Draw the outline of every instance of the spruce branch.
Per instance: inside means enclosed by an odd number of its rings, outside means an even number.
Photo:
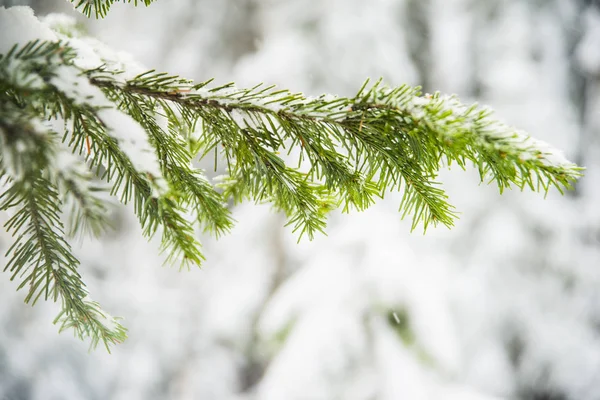
[[[65,133],[63,139],[77,154],[85,155],[90,169],[103,179],[112,184],[111,195],[116,195],[123,204],[134,201],[134,210],[141,224],[145,236],[152,237],[160,225],[163,229],[163,237],[166,249],[172,249],[174,254],[182,254],[182,266],[189,267],[190,263],[199,265],[203,259],[200,242],[192,235],[188,234],[193,231],[192,225],[179,215],[182,211],[181,207],[170,200],[171,197],[180,197],[176,192],[165,185],[159,171],[150,170],[141,160],[135,164],[126,147],[127,142],[112,135],[112,128],[108,126],[102,117],[106,115],[117,117],[109,105],[95,106],[60,89],[53,80],[63,72],[56,68],[65,67],[70,68],[70,73],[84,73],[73,65],[73,52],[59,44],[48,44],[49,50],[41,44],[28,46],[29,51],[25,53],[21,51],[9,53],[4,59],[0,59],[0,69],[14,60],[12,54],[18,60],[21,68],[29,62],[38,64],[39,60],[34,55],[39,54],[52,62],[39,75],[43,84],[38,83],[34,86],[20,86],[9,80],[5,82],[6,92],[22,103],[34,108],[33,112],[46,118],[53,118],[65,121]],[[178,228],[188,233],[185,238],[181,237]],[[176,154],[177,147],[171,147]],[[174,262],[173,256],[167,259]],[[138,152],[134,148],[129,151]],[[23,54],[28,55],[24,60]]]
[[[5,179],[1,199],[0,210],[7,212],[20,207],[5,229],[17,238],[6,255],[13,255],[5,267],[22,280],[19,288],[30,287],[26,300],[34,302],[45,292],[45,298],[62,299],[62,310],[55,323],[60,323],[62,329],[73,328],[78,337],[89,336],[94,347],[100,342],[107,346],[125,339],[125,330],[87,297],[84,285],[76,271],[79,262],[72,254],[66,236],[87,232],[98,234],[107,227],[106,200],[97,196],[99,187],[92,178],[106,179],[112,186],[111,194],[116,195],[125,203],[133,199],[134,207],[146,236],[151,236],[162,226],[163,248],[168,254],[167,260],[174,262],[176,257],[181,256],[182,266],[197,265],[204,259],[192,225],[185,218],[185,210],[176,192],[161,183],[160,171],[154,175],[134,161],[120,137],[115,137],[101,117],[111,111],[110,107],[92,105],[92,99],[69,93],[57,86],[64,74],[81,73],[73,65],[73,52],[59,43],[32,42],[21,48],[14,47],[10,52],[0,57],[0,84],[1,92],[0,126],[2,146],[0,175]],[[64,135],[62,139],[72,150],[67,153],[59,152],[53,134],[40,134],[48,129],[39,121],[34,126],[30,122],[51,119],[64,126]],[[195,171],[189,179],[202,189],[188,191],[197,195],[199,207],[215,208],[215,196],[206,190],[208,185]],[[69,211],[70,225],[66,235],[58,214],[63,211]]]
[[[85,15],[89,18],[93,15],[96,18],[104,18],[109,11],[111,6],[115,3],[122,1],[124,3],[133,3],[135,7],[139,4],[143,4],[148,6],[156,0],[68,0],[73,3],[75,8],[79,10]]]
[[[105,93],[111,101],[118,105],[120,110],[132,116],[145,130],[149,134],[151,143],[156,151],[156,155],[160,165],[162,174],[171,184],[183,203],[195,211],[197,221],[203,226],[205,231],[213,232],[218,236],[229,231],[234,224],[229,210],[225,207],[223,198],[207,180],[201,171],[192,167],[192,156],[182,133],[193,129],[193,126],[186,125],[184,120],[179,119],[178,113],[186,110],[174,110],[169,103],[142,96],[136,93],[123,93],[105,88]],[[157,119],[162,116],[167,119],[167,127],[162,127]]]
[[[393,89],[386,87],[379,81],[369,87],[367,81],[354,98],[324,96],[312,99],[285,91],[277,91],[272,88],[235,89],[231,84],[207,90],[207,82],[195,85],[180,78],[151,72],[121,83],[113,77],[90,77],[90,82],[103,89],[174,104],[188,111],[189,118],[201,118],[204,125],[202,146],[203,155],[222,147],[226,159],[237,161],[229,167],[237,184],[245,182],[246,187],[237,188],[257,200],[266,200],[265,193],[270,192],[268,199],[276,204],[292,204],[285,210],[295,221],[305,221],[293,205],[319,204],[319,199],[305,197],[306,191],[298,190],[294,182],[306,180],[323,185],[327,193],[343,203],[346,211],[350,205],[361,210],[372,204],[374,196],[382,197],[389,190],[404,190],[404,195],[399,207],[403,216],[412,215],[413,229],[422,224],[425,230],[430,223],[452,226],[456,214],[435,179],[443,161],[448,165],[456,163],[464,169],[469,161],[477,166],[482,180],[496,181],[501,192],[512,185],[547,192],[551,185],[562,191],[580,176],[581,169],[558,155],[546,145],[494,119],[490,111],[476,106],[465,107],[455,97],[436,94],[423,96],[418,88],[403,86]],[[289,148],[300,148],[300,158],[309,160],[310,170],[302,178],[292,177],[278,153],[285,150],[286,143]],[[267,190],[256,184],[254,171],[271,183]],[[273,186],[272,171],[279,177],[280,187]]]
[[[105,224],[103,204],[78,181],[82,176],[73,175],[73,170],[68,167],[64,169],[57,168],[57,146],[53,133],[40,131],[22,116],[13,125],[9,121],[19,114],[14,112],[9,115],[0,115],[0,143],[2,147],[0,166],[3,175],[8,181],[4,183],[5,189],[0,196],[0,211],[13,213],[3,227],[17,239],[6,252],[8,259],[4,270],[11,273],[11,281],[18,277],[22,280],[17,290],[27,289],[25,302],[34,305],[41,296],[46,300],[61,301],[61,310],[55,321],[61,325],[61,330],[71,326],[79,338],[91,337],[91,346],[95,347],[101,341],[110,352],[110,345],[126,340],[126,329],[99,308],[98,303],[89,301],[85,286],[77,270],[79,262],[72,253],[71,248],[65,237],[64,227],[60,217],[62,205],[57,186],[68,186],[78,191],[65,193],[79,202],[79,214],[77,218],[93,220],[99,227]]]
[[[22,280],[20,287],[30,288],[25,300],[34,302],[40,297],[62,300],[61,329],[74,328],[77,335],[91,337],[92,346],[102,342],[106,346],[124,340],[126,330],[89,298],[77,270],[79,262],[73,255],[67,238],[86,232],[98,237],[108,226],[106,198],[102,196],[102,182],[108,186],[108,194],[132,205],[145,237],[162,234],[161,248],[168,262],[187,267],[200,264],[205,259],[193,223],[216,236],[229,232],[234,223],[227,200],[267,202],[285,213],[299,238],[325,231],[327,214],[335,208],[364,210],[388,192],[401,192],[400,216],[412,218],[412,229],[440,224],[452,227],[457,215],[437,179],[440,168],[457,163],[462,169],[474,164],[482,181],[496,182],[500,192],[513,186],[546,192],[553,186],[562,192],[581,176],[581,170],[547,145],[498,121],[487,108],[463,105],[457,98],[439,94],[423,95],[418,88],[407,86],[389,88],[380,81],[371,84],[367,80],[354,97],[322,96],[314,98],[260,85],[244,90],[229,84],[212,88],[210,80],[199,84],[152,70],[129,79],[108,64],[91,69],[78,66],[77,52],[64,42],[34,41],[14,48],[0,57],[0,174],[3,183],[0,210],[12,214],[5,228],[14,238],[6,268]],[[214,157],[215,171],[221,162],[226,172],[215,185],[193,163],[205,157]],[[113,1],[81,1],[75,5],[89,14],[104,15]],[[66,231],[60,217],[63,213],[70,217]]]

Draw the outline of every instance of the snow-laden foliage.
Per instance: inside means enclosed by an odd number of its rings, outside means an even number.
[[[366,82],[352,98],[325,96],[313,98],[259,85],[247,90],[228,85],[209,88],[209,81],[198,84],[162,73],[146,72],[124,80],[109,58],[91,69],[84,57],[95,49],[81,52],[58,38],[54,40],[34,40],[14,45],[0,57],[0,82],[5,108],[1,119],[3,178],[9,182],[0,202],[2,211],[18,210],[5,227],[17,239],[7,254],[11,257],[5,269],[12,271],[12,279],[23,276],[20,288],[28,287],[27,302],[40,298],[61,300],[64,308],[59,317],[64,327],[75,327],[79,336],[91,335],[93,344],[123,341],[125,333],[121,326],[102,323],[96,303],[85,301],[86,293],[76,269],[78,261],[71,252],[59,218],[62,206],[58,196],[72,196],[75,216],[71,231],[77,234],[86,226],[94,226],[93,233],[107,225],[102,204],[89,184],[94,175],[106,182],[123,204],[132,201],[145,236],[152,237],[162,227],[162,248],[172,261],[186,267],[205,259],[185,213],[194,212],[202,227],[218,234],[228,231],[233,222],[225,203],[228,199],[270,202],[287,215],[294,230],[311,237],[325,228],[327,212],[339,206],[364,210],[389,191],[403,191],[400,212],[413,218],[413,226],[442,223],[451,226],[456,215],[435,178],[441,166],[456,163],[464,169],[469,161],[478,166],[481,180],[496,181],[501,191],[512,184],[547,192],[552,185],[561,191],[579,176],[580,168],[565,159],[549,146],[495,120],[489,110],[463,105],[454,97],[421,94],[419,89],[403,85],[396,88]],[[221,195],[191,163],[213,152],[216,161],[224,158],[228,173],[221,178]],[[36,21],[28,8],[2,9],[2,20],[12,19],[30,29],[24,36],[50,38],[49,28]],[[54,147],[65,146],[81,158],[75,167],[92,173],[68,174]],[[288,165],[278,154],[300,148],[299,164],[308,163],[307,173]],[[33,121],[49,120],[64,127],[58,132]]]
[[[1,280],[0,391],[7,398],[43,399],[132,398],[300,399],[315,398],[396,399],[400,398],[461,399],[520,398],[597,399],[600,352],[597,337],[599,276],[597,161],[598,87],[594,35],[598,15],[595,7],[572,1],[553,0],[548,2],[445,0],[363,2],[358,0],[314,2],[308,8],[306,1],[158,1],[148,9],[116,4],[104,21],[89,21],[93,34],[117,48],[128,50],[147,65],[202,81],[209,75],[250,88],[259,80],[314,93],[329,92],[352,96],[365,76],[385,76],[385,82],[423,84],[427,91],[457,92],[464,99],[491,104],[504,119],[565,150],[567,155],[587,167],[586,175],[566,197],[550,192],[546,198],[508,191],[501,197],[493,187],[476,186],[477,170],[439,176],[453,203],[463,212],[453,231],[429,229],[427,236],[409,235],[410,226],[397,220],[398,195],[389,195],[363,213],[340,217],[334,211],[328,223],[327,236],[296,245],[297,238],[281,228],[283,219],[264,208],[245,203],[232,209],[237,227],[217,243],[206,235],[202,239],[207,259],[204,270],[182,275],[160,268],[162,260],[156,257],[160,237],[148,244],[141,236],[131,208],[110,207],[110,217],[115,229],[96,241],[72,242],[74,252],[81,261],[80,269],[94,297],[115,314],[126,316],[131,338],[108,357],[101,352],[87,353],[84,345],[56,333],[49,319],[58,306],[40,301],[34,308],[23,308],[22,297],[14,293],[18,283]],[[51,9],[52,0],[28,1],[44,13]],[[202,161],[208,176],[213,176],[213,156]],[[0,242],[5,251],[14,239],[3,233]],[[144,71],[128,68],[127,80]],[[219,160],[216,174],[224,174],[225,163]],[[53,27],[66,20],[50,15]]]

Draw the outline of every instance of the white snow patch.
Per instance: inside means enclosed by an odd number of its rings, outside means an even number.
[[[147,173],[151,175],[159,192],[163,192],[167,190],[167,186],[163,179],[155,152],[148,140],[148,135],[140,125],[130,116],[117,110],[111,108],[98,110],[98,115],[105,124],[109,130],[109,134],[117,140],[121,149],[128,157],[137,171]]]
[[[2,28],[2,33],[0,36],[0,54],[6,54],[16,44],[21,46],[33,40],[43,40],[54,41],[59,40],[57,36],[48,26],[41,24],[34,15],[33,11],[30,7],[22,6],[16,6],[8,8],[0,5],[0,25]]]

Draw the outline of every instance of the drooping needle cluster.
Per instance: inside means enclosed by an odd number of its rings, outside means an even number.
[[[380,81],[371,84],[367,81],[352,98],[325,96],[313,98],[259,85],[249,89],[237,89],[231,84],[214,88],[210,81],[195,84],[187,80],[152,71],[130,77],[106,64],[91,68],[79,64],[77,51],[68,42],[42,40],[16,46],[0,57],[0,175],[2,182],[0,209],[10,215],[5,228],[16,239],[7,253],[6,269],[27,293],[26,302],[35,303],[40,297],[62,301],[62,311],[58,318],[63,328],[74,328],[79,337],[90,336],[94,345],[101,341],[106,346],[124,340],[127,331],[90,299],[77,269],[79,262],[72,252],[68,238],[85,232],[97,236],[108,227],[107,200],[110,194],[124,203],[132,202],[145,236],[150,237],[159,232],[168,261],[186,267],[204,260],[193,222],[218,236],[232,228],[233,220],[227,202],[247,199],[271,203],[286,214],[294,230],[309,237],[325,229],[327,213],[335,208],[364,210],[390,190],[403,193],[399,212],[412,219],[414,227],[440,223],[451,227],[456,215],[436,177],[441,167],[455,163],[463,168],[473,163],[484,181],[495,181],[501,191],[511,186],[546,192],[553,186],[562,191],[578,178],[582,170],[545,144],[496,120],[488,109],[462,105],[455,97],[438,94],[423,95],[418,88],[404,86],[389,88]],[[205,157],[214,157],[214,164],[223,163],[226,173],[213,185],[193,163]],[[69,217],[65,227],[63,215]]]

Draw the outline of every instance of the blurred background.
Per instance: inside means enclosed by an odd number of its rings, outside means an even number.
[[[421,84],[426,92],[457,93],[463,101],[491,105],[502,119],[565,151],[569,159],[586,167],[586,176],[566,196],[510,192],[500,196],[495,185],[480,184],[475,171],[442,170],[441,179],[462,216],[454,229],[436,228],[410,234],[410,221],[401,221],[397,209],[401,195],[394,194],[364,213],[333,214],[326,235],[299,244],[282,217],[263,205],[245,204],[234,209],[237,224],[231,233],[218,240],[202,236],[207,260],[202,269],[181,272],[163,267],[156,241],[145,243],[138,225],[126,209],[114,208],[118,228],[99,241],[84,240],[77,247],[83,276],[93,296],[109,313],[123,317],[131,338],[108,355],[102,348],[88,353],[88,346],[52,325],[58,306],[50,303],[27,306],[6,272],[0,276],[0,396],[1,400],[211,400],[392,400],[447,399],[600,400],[600,3],[593,0],[159,0],[149,8],[115,4],[105,21],[85,20],[64,0],[0,0],[0,5],[30,5],[39,17],[55,11],[76,16],[91,34],[112,47],[129,53],[144,66],[198,80],[235,81],[240,88],[264,82],[315,96],[325,92],[351,97],[367,77],[382,77],[389,85]],[[0,233],[0,247],[4,253],[11,239]]]

